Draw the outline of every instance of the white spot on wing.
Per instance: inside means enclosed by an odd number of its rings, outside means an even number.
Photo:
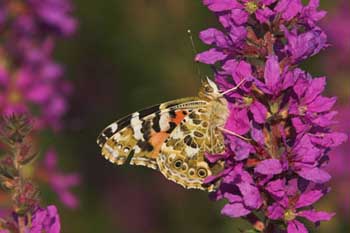
[[[161,131],[167,131],[169,128],[169,115],[167,114],[162,114],[160,118],[160,119],[159,123]]]
[[[143,139],[143,135],[141,131],[142,126],[142,122],[139,118],[139,113],[137,112],[132,115],[131,123],[131,127],[132,127],[134,131],[134,135],[135,139],[139,140]]]
[[[189,146],[186,146],[185,151],[187,156],[191,158],[197,154],[199,152],[199,148],[193,148]]]
[[[179,129],[181,128],[176,128],[171,135],[172,138],[176,139],[180,139],[184,138],[184,133]]]
[[[141,148],[137,145],[135,147],[134,145],[134,150],[136,154],[140,153],[141,152]]]
[[[111,129],[112,133],[115,133],[116,132],[118,128],[118,124],[116,122],[112,124],[108,127]]]
[[[116,150],[113,149],[113,148],[106,144],[105,146],[104,146],[109,153],[115,158],[118,158],[119,156]]]

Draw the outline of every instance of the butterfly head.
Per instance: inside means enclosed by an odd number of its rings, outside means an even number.
[[[217,99],[219,96],[220,98],[220,92],[218,87],[215,83],[215,82],[211,80],[207,77],[206,79],[202,80],[202,85],[199,92],[199,95],[206,98],[213,99]]]

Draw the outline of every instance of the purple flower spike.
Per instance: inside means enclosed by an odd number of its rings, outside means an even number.
[[[332,109],[336,102],[336,97],[327,97],[323,94],[326,87],[326,77],[315,77],[298,67],[299,63],[317,54],[328,46],[327,35],[317,23],[326,15],[325,11],[319,10],[319,0],[311,0],[305,5],[299,0],[204,0],[203,4],[215,14],[223,27],[219,29],[210,28],[199,33],[201,40],[212,48],[197,55],[196,60],[203,63],[213,65],[215,80],[222,92],[231,89],[244,80],[243,84],[235,91],[225,94],[229,113],[224,126],[226,130],[236,133],[239,137],[225,132],[226,152],[221,155],[207,155],[207,161],[214,164],[224,162],[224,169],[213,176],[206,179],[206,184],[216,184],[217,190],[211,194],[214,200],[226,199],[227,203],[220,213],[233,218],[247,216],[254,218],[255,213],[261,217],[262,227],[253,226],[259,232],[266,227],[267,219],[276,220],[268,223],[273,231],[293,233],[308,232],[307,228],[299,219],[304,218],[318,225],[320,221],[329,221],[334,214],[316,210],[312,207],[329,191],[327,184],[332,179],[326,168],[328,161],[333,162],[328,152],[348,140],[347,135],[332,130],[337,112]],[[335,36],[346,27],[340,26],[341,30],[336,31]]]

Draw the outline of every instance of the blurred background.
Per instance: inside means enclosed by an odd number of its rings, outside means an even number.
[[[72,82],[72,91],[67,103],[68,111],[65,115],[62,128],[57,134],[47,130],[40,134],[41,148],[56,148],[59,167],[66,172],[74,172],[79,174],[81,182],[72,190],[79,203],[69,208],[59,202],[55,193],[44,185],[42,191],[45,203],[56,203],[59,208],[64,233],[88,232],[149,233],[173,233],[178,232],[199,233],[233,233],[245,228],[246,222],[239,220],[234,220],[220,215],[220,209],[224,203],[211,202],[206,193],[199,191],[188,191],[167,180],[158,172],[143,167],[115,166],[100,156],[100,151],[95,142],[97,136],[104,127],[125,115],[151,105],[178,98],[196,95],[200,82],[196,67],[193,61],[193,52],[187,31],[191,28],[198,51],[206,49],[197,39],[198,31],[217,24],[215,17],[199,1],[181,0],[103,0],[99,1],[87,0],[73,0],[74,16],[78,22],[77,32],[69,39],[59,41],[54,53],[55,59],[65,67],[65,78]],[[327,95],[335,95],[339,97],[338,104],[340,127],[343,131],[350,132],[350,26],[350,1],[329,1],[321,0],[321,6],[329,11],[327,18],[322,22],[330,37],[331,47],[302,65],[315,76],[327,75],[328,81]],[[333,175],[332,192],[319,205],[325,210],[338,212],[336,216],[330,223],[323,223],[320,232],[349,232],[350,192],[350,163],[349,154],[350,148],[349,143],[332,152],[330,171]],[[201,66],[202,73],[211,76],[211,72],[205,66]]]

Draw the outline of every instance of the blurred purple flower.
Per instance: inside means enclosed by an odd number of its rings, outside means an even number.
[[[338,147],[331,151],[330,156],[330,163],[327,169],[334,178],[332,181],[333,185],[333,188],[337,194],[336,199],[338,204],[338,208],[345,212],[347,217],[350,213],[350,191],[349,187],[350,173],[350,138],[344,144]],[[337,129],[345,131],[350,136],[350,125],[349,121],[350,117],[350,105],[345,106],[338,106],[339,112],[338,116],[336,118],[339,122],[336,128]]]
[[[331,45],[329,50],[330,54],[324,59],[324,63],[328,71],[330,71],[333,75],[339,72],[339,68],[348,69],[349,67],[350,45],[350,17],[349,13],[350,9],[350,5],[349,1],[345,0],[341,0],[337,5],[333,12],[326,19],[323,24],[328,35],[329,35],[330,45]],[[333,59],[329,59],[330,56]]]
[[[61,35],[68,36],[75,32],[77,26],[77,22],[71,15],[73,8],[70,0],[27,0],[30,6],[34,11],[36,16],[37,16],[41,23],[45,24],[48,28],[56,32]]]
[[[67,36],[72,34],[75,30],[76,26],[76,22],[70,14],[73,9],[69,0],[40,0],[8,1],[6,0],[0,4],[0,33],[3,35],[0,50],[0,88],[2,92],[0,96],[0,111],[7,113],[35,112],[34,116],[38,123],[37,127],[44,128],[50,127],[56,130],[61,128],[61,120],[63,115],[67,110],[66,98],[71,93],[71,85],[66,81],[61,79],[63,72],[63,68],[52,60],[52,55],[55,45],[55,41],[58,36]]]
[[[39,177],[44,180],[48,182],[49,185],[52,189],[58,196],[61,202],[66,206],[70,208],[77,208],[79,204],[77,197],[70,191],[71,188],[76,186],[80,184],[80,176],[76,173],[65,174],[58,169],[57,162],[57,154],[55,150],[50,149],[46,152],[42,167],[40,167],[38,171],[39,173]]]
[[[53,127],[54,129],[58,129],[61,127],[60,120],[67,108],[65,97],[71,90],[70,84],[62,80],[53,78],[54,79],[46,79],[36,75],[36,73],[29,69],[21,69],[11,78],[7,76],[7,82],[1,82],[0,86],[3,91],[3,95],[0,96],[0,109],[2,109],[3,113],[9,114],[14,112],[19,113],[29,112],[31,106],[39,106],[42,111],[36,122],[36,127],[41,128],[49,126]]]
[[[5,219],[2,219],[2,226],[6,229],[1,229],[0,232],[3,233],[16,232],[20,232],[19,228],[21,227],[21,232],[25,231],[29,233],[60,233],[61,231],[60,218],[56,206],[50,205],[44,208],[37,206],[34,211],[26,216],[21,216],[25,220],[22,222],[26,225],[19,225],[19,215],[13,213]]]

